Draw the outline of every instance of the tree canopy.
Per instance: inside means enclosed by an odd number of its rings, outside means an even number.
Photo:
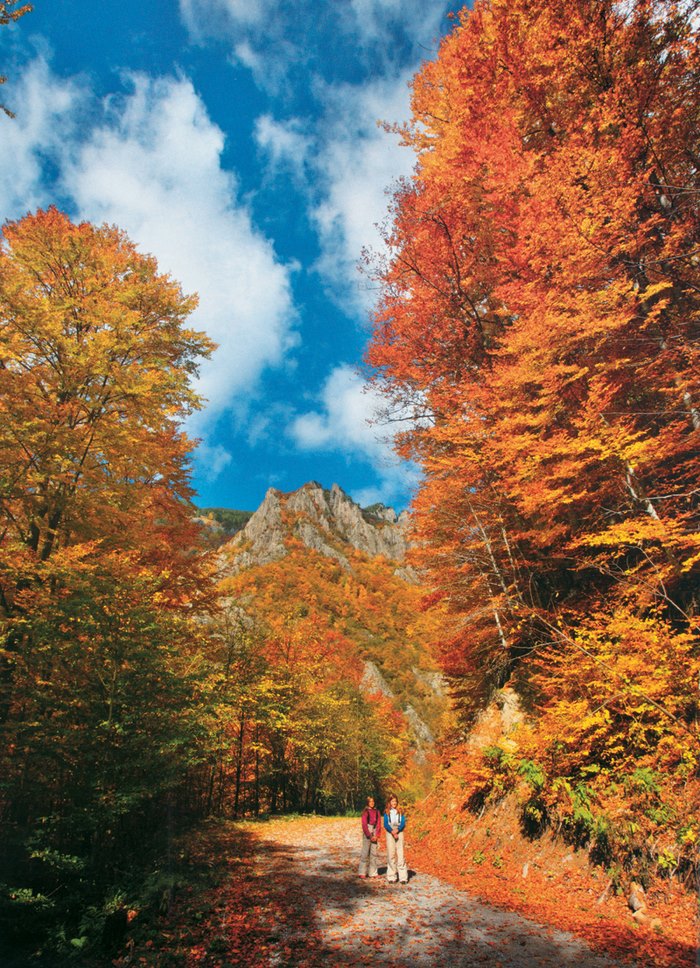
[[[698,821],[688,780],[697,770],[698,708],[698,442],[700,431],[698,268],[699,51],[695,5],[659,2],[488,0],[466,12],[413,84],[413,121],[403,132],[417,156],[416,174],[395,195],[389,262],[379,269],[383,292],[368,357],[388,398],[430,414],[402,438],[402,451],[422,462],[426,478],[414,505],[423,546],[419,556],[452,618],[443,635],[443,660],[467,719],[507,680],[517,681],[534,717],[520,751],[543,768],[542,810],[571,815],[574,785],[591,784],[595,815],[632,817],[645,833],[635,838],[620,821],[613,834],[633,853],[652,827],[665,845],[651,850],[689,863]],[[640,768],[650,770],[675,814],[671,824],[645,816],[633,793],[620,799],[620,779]]]
[[[79,933],[74,913],[114,880],[114,866],[153,833],[145,819],[151,803],[162,817],[167,798],[183,781],[183,767],[196,750],[198,637],[189,618],[208,597],[204,560],[193,554],[195,532],[188,480],[189,442],[180,428],[181,418],[200,404],[189,383],[198,359],[212,351],[210,340],[185,325],[195,303],[117,228],[74,223],[53,207],[5,225],[0,250],[0,707],[2,731],[0,810],[3,826],[3,895],[0,922],[40,932],[42,920],[64,917],[63,929]]]

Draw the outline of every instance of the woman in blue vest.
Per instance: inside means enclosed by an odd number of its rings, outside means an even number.
[[[387,851],[387,870],[386,874],[388,883],[394,883],[398,880],[399,884],[408,884],[408,872],[404,854],[404,831],[406,819],[399,806],[398,796],[391,794],[388,799],[383,818],[383,824],[386,831]]]

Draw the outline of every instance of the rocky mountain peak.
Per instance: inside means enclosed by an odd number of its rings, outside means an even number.
[[[408,515],[404,512],[398,516],[394,509],[379,504],[363,509],[335,483],[329,491],[313,480],[290,494],[270,488],[260,506],[247,523],[220,551],[224,571],[236,571],[282,558],[287,552],[286,541],[294,536],[308,547],[335,560],[346,569],[351,568],[346,555],[349,546],[373,557],[381,555],[400,564],[406,554]]]

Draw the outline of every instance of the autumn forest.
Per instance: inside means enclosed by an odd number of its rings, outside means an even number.
[[[0,253],[0,931],[55,958],[88,958],[123,939],[133,913],[157,908],[174,888],[165,858],[203,824],[287,814],[358,815],[367,797],[398,787],[421,828],[420,857],[452,857],[455,831],[506,825],[526,845],[553,842],[605,876],[599,889],[624,895],[634,882],[690,900],[697,888],[700,827],[700,179],[700,47],[696,4],[682,0],[475,0],[412,81],[412,121],[399,129],[416,167],[391,196],[384,255],[367,256],[362,271],[380,291],[365,361],[367,380],[384,399],[387,426],[401,416],[398,453],[421,468],[421,479],[408,515],[357,506],[339,490],[308,485],[292,496],[271,492],[258,513],[219,535],[215,519],[195,506],[186,419],[203,405],[192,379],[217,346],[187,322],[197,303],[118,227],[74,221],[56,205],[4,223]],[[2,23],[22,12],[14,3],[1,3]]]

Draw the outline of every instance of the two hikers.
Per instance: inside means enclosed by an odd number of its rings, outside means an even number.
[[[378,876],[377,859],[379,836],[383,825],[386,838],[387,860],[386,879],[390,883],[408,884],[408,872],[404,852],[404,830],[406,822],[405,814],[400,809],[398,798],[395,794],[390,794],[383,816],[376,807],[374,798],[369,796],[361,817],[362,829],[362,842],[359,869],[359,876],[363,878]]]

